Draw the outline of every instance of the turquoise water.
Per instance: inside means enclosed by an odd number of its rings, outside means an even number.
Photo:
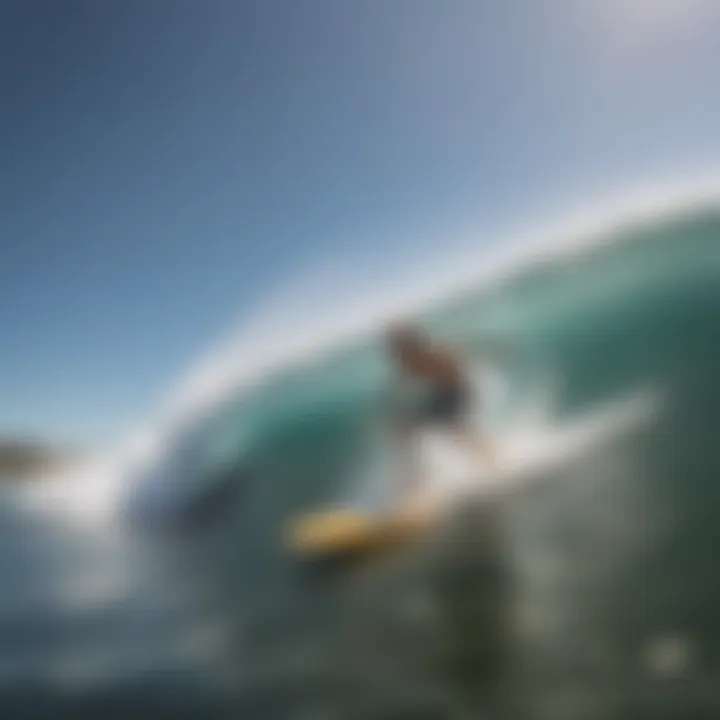
[[[92,715],[109,702],[146,717],[352,718],[712,718],[720,716],[720,576],[714,552],[720,537],[720,381],[720,213],[706,212],[621,230],[592,251],[519,268],[515,273],[435,309],[423,320],[437,335],[479,356],[488,352],[503,362],[515,388],[512,402],[519,408],[540,391],[553,418],[562,420],[648,385],[663,393],[664,403],[656,420],[535,477],[536,482],[495,502],[467,503],[435,537],[349,577],[326,577],[285,555],[278,540],[281,526],[299,512],[342,497],[374,442],[387,369],[379,346],[359,345],[274,378],[226,405],[178,441],[166,469],[183,486],[223,487],[222,499],[189,524],[140,537],[126,528],[133,550],[127,557],[153,559],[124,600],[99,615],[74,614],[73,637],[120,642],[108,629],[135,617],[151,618],[123,637],[127,645],[144,643],[159,651],[151,673],[140,671],[67,693],[37,680],[32,695],[11,694],[16,717],[18,708],[52,708],[52,717]],[[218,642],[179,669],[160,652],[173,634],[209,624],[217,627]],[[30,640],[19,630],[13,634],[8,663]],[[157,611],[158,597],[172,598],[172,614]],[[5,612],[5,626],[15,626],[15,610]],[[7,542],[2,561],[18,560]],[[67,560],[46,559],[55,569]]]
[[[301,706],[312,712],[364,717],[466,717],[482,709],[492,713],[515,712],[522,717],[684,717],[687,710],[717,714],[720,704],[711,691],[720,666],[720,616],[718,609],[720,575],[712,560],[720,502],[718,434],[720,282],[720,217],[708,214],[628,229],[592,251],[519,270],[514,276],[458,298],[423,319],[436,335],[478,355],[489,351],[503,360],[516,382],[518,403],[538,388],[551,389],[551,412],[560,419],[649,385],[662,391],[666,400],[659,421],[551,473],[537,488],[508,497],[500,506],[472,508],[449,529],[450,539],[408,553],[340,591],[316,585],[308,590],[302,572],[277,549],[277,530],[293,514],[337,498],[367,452],[384,387],[384,357],[377,346],[358,347],[279,379],[229,411],[218,425],[241,429],[248,446],[249,489],[215,549],[224,586],[228,565],[241,597],[255,671],[269,684],[261,691],[248,679],[246,703],[268,717],[286,717]]]

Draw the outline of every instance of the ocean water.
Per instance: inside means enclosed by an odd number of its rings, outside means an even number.
[[[227,402],[176,438],[168,455],[145,481],[148,488],[162,475],[162,492],[148,494],[151,511],[122,516],[120,523],[86,525],[32,510],[8,496],[2,503],[0,558],[5,587],[0,593],[0,710],[3,718],[65,717],[330,718],[717,718],[720,714],[720,575],[714,555],[720,538],[720,381],[720,212],[706,209],[627,226],[587,250],[518,265],[513,272],[434,308],[421,321],[438,336],[478,358],[489,356],[503,368],[511,390],[502,422],[566,423],[606,402],[650,388],[662,401],[655,416],[536,472],[522,488],[464,503],[436,533],[421,543],[348,575],[333,575],[298,562],[282,551],[282,525],[301,512],[351,496],[368,477],[377,446],[386,368],[380,346],[362,343],[287,370]],[[158,521],[171,507],[173,523]]]

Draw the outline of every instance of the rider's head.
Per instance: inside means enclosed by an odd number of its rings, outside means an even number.
[[[422,352],[427,343],[421,332],[409,323],[400,323],[393,326],[388,333],[388,345],[393,355],[400,360],[405,360],[410,359]]]

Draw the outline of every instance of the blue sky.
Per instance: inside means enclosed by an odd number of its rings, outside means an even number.
[[[239,317],[301,269],[326,256],[399,256],[422,232],[472,221],[490,231],[617,187],[717,170],[720,158],[720,101],[717,78],[720,61],[720,5],[709,0],[487,0],[206,0],[9,0],[0,11],[0,434],[33,434],[81,443],[102,442],[136,423],[180,374]]]

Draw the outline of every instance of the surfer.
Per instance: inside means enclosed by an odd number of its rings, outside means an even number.
[[[403,456],[409,465],[410,474],[415,485],[421,469],[417,465],[414,442],[419,432],[426,427],[436,427],[449,431],[456,441],[478,458],[493,463],[496,455],[487,440],[472,429],[469,421],[473,392],[466,367],[458,356],[447,348],[434,344],[416,328],[411,325],[401,324],[390,329],[387,340],[390,353],[400,373],[400,383],[406,380],[419,381],[426,388],[422,400],[409,408],[405,405],[394,413],[396,437],[399,441]]]

